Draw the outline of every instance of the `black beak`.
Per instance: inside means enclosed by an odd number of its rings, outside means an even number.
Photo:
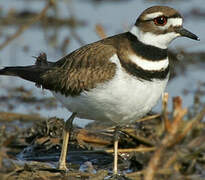
[[[186,29],[182,27],[181,27],[175,31],[180,34],[182,36],[190,38],[196,40],[200,41],[199,37],[192,33]]]

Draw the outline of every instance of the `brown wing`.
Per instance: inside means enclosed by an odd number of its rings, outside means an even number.
[[[96,87],[98,83],[101,83],[112,79],[115,74],[116,69],[116,65],[108,60],[112,55],[116,53],[116,50],[112,46],[104,44],[100,42],[98,42],[83,47],[75,51],[56,62],[52,68],[44,73],[41,77],[43,80],[42,87],[48,89],[52,90],[56,92],[60,92],[67,96],[71,95],[72,96],[78,95],[80,93],[85,90],[87,91],[91,89]]]

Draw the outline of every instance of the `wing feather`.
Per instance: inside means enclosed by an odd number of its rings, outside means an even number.
[[[83,47],[75,51],[56,62],[50,70],[46,71],[42,76],[43,82],[41,87],[52,90],[56,92],[60,92],[68,97],[69,95],[74,96],[79,94],[83,91],[88,91],[93,88],[95,88],[98,84],[103,82],[108,81],[114,77],[116,69],[116,64],[109,61],[110,57],[111,57],[117,52],[112,46],[108,45],[98,42]]]

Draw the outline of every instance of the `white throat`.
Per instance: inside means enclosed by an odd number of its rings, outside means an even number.
[[[131,29],[130,32],[131,33],[135,36],[142,42],[145,44],[151,45],[159,48],[166,49],[168,48],[168,46],[172,40],[173,40],[180,35],[173,32],[171,32],[164,34],[154,34],[150,32],[145,32],[141,31],[138,27],[134,25]]]

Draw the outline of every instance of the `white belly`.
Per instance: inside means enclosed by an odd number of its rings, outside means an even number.
[[[103,84],[99,84],[96,88],[89,91],[82,92],[79,96],[71,97],[70,96],[66,97],[58,93],[54,93],[54,95],[68,110],[72,112],[76,112],[78,117],[87,119],[103,121],[104,122],[106,121],[123,124],[131,122],[141,117],[150,111],[157,102],[163,93],[167,83],[168,78],[164,80],[142,81],[139,80],[133,76],[128,74],[121,69],[118,69],[117,73],[113,79]]]

